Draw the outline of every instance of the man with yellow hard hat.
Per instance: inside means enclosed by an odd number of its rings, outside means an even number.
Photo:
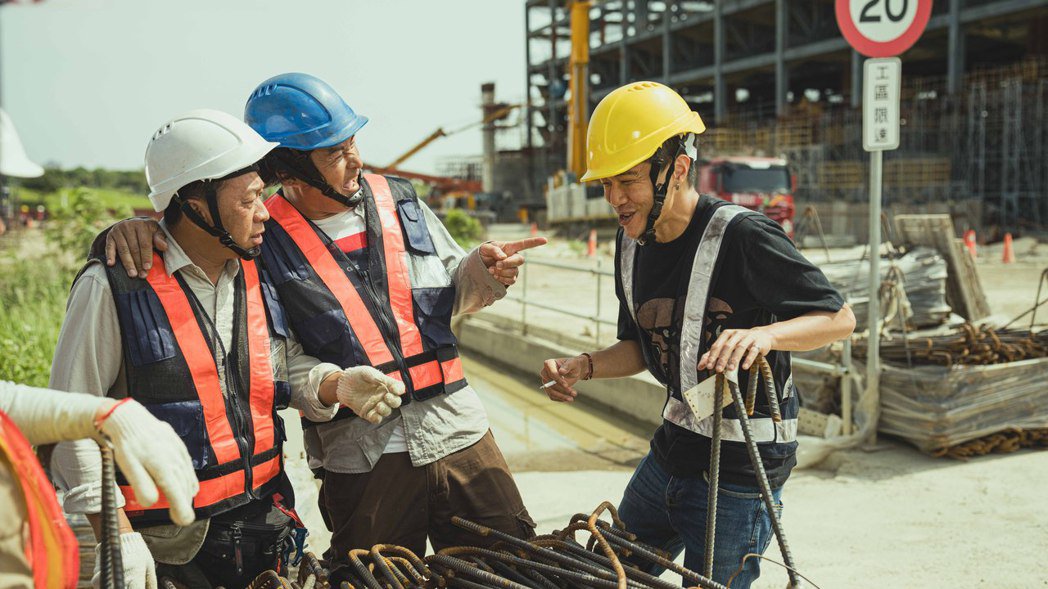
[[[543,382],[556,381],[547,391],[553,401],[573,401],[577,394],[572,385],[581,379],[626,377],[646,369],[668,389],[662,424],[653,435],[650,453],[641,461],[625,491],[618,513],[627,527],[645,543],[665,549],[675,556],[684,550],[684,566],[695,571],[711,570],[714,581],[726,584],[749,552],[764,553],[772,536],[771,523],[744,440],[742,424],[731,405],[722,410],[719,491],[712,570],[705,563],[708,475],[711,463],[712,416],[696,415],[681,394],[718,373],[737,373],[740,388],[746,391],[749,367],[763,355],[770,365],[782,420],[773,421],[768,400],[758,401],[750,423],[775,504],[781,510],[782,487],[796,462],[798,395],[791,376],[790,352],[814,349],[848,336],[854,328],[854,315],[823,274],[800,254],[778,224],[760,214],[697,192],[697,136],[706,129],[701,119],[675,91],[655,82],[638,82],[613,90],[594,110],[588,133],[588,170],[581,181],[600,181],[620,223],[616,252],[616,290],[620,305],[618,342],[602,350],[546,361],[541,372]],[[759,576],[759,559],[749,559],[731,586],[746,588]]]

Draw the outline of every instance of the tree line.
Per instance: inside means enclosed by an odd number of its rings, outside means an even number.
[[[111,170],[103,168],[88,169],[83,167],[79,167],[71,169],[63,169],[56,166],[48,166],[41,177],[21,180],[19,184],[25,188],[43,193],[51,193],[63,188],[78,187],[85,187],[118,190],[135,194],[144,195],[149,194],[149,188],[143,170]]]

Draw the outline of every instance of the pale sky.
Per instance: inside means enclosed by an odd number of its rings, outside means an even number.
[[[439,127],[449,130],[480,120],[480,83],[495,81],[498,102],[524,101],[524,0],[48,0],[35,4],[24,1],[0,7],[0,83],[3,106],[12,117],[30,158],[42,165],[54,161],[64,167],[140,168],[148,139],[168,118],[193,108],[212,107],[241,117],[246,96],[265,78],[288,71],[305,71],[328,81],[356,110],[372,119],[357,137],[364,161],[383,166]],[[441,157],[479,154],[482,146],[479,129],[439,140],[402,166],[409,170],[433,173]],[[499,145],[515,146],[524,132],[521,128],[503,133]]]

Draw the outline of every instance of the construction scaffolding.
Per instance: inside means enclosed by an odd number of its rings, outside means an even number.
[[[1048,60],[1028,60],[1011,67],[975,71],[966,77],[967,92],[956,98],[945,93],[945,78],[915,78],[903,84],[901,148],[886,155],[884,174],[884,203],[921,204],[974,200],[982,203],[982,226],[994,232],[1042,231],[1048,220],[1048,177],[1045,102],[1048,97]],[[702,136],[704,153],[772,155],[786,158],[798,180],[797,203],[864,202],[869,162],[859,140],[863,120],[859,109],[838,108],[821,111],[800,106],[786,116],[772,121],[748,113],[735,115]]]
[[[762,155],[786,158],[797,178],[796,205],[832,203],[859,204],[866,200],[868,155],[861,147],[862,116],[859,101],[862,57],[850,50],[836,28],[831,1],[729,0],[724,2],[629,0],[608,0],[591,8],[589,73],[591,108],[615,86],[647,78],[672,85],[703,117],[710,129],[702,136],[704,155]],[[1048,81],[1047,8],[1039,3],[953,1],[936,3],[926,34],[903,58],[901,149],[885,154],[883,205],[898,214],[910,206],[935,205],[947,212],[961,211],[966,225],[988,240],[1006,232],[1042,232],[1048,229],[1048,178],[1045,105]],[[565,167],[568,90],[569,5],[565,0],[529,0],[525,3],[529,99],[527,143],[542,160],[535,165],[551,174]]]

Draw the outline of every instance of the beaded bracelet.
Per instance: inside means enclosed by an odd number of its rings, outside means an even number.
[[[581,380],[588,380],[592,379],[593,375],[593,361],[592,356],[588,353],[582,351],[581,355],[586,357],[588,362],[588,372],[586,377]]]

